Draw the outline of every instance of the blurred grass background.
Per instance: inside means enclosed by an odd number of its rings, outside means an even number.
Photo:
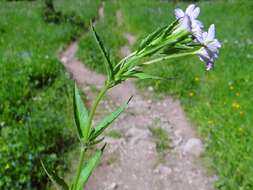
[[[44,22],[44,16],[45,3],[41,0],[38,1],[0,2],[0,134],[0,189],[16,190],[21,189],[46,189],[47,185],[48,179],[41,166],[39,159],[43,159],[47,166],[52,169],[57,169],[61,174],[68,169],[63,155],[70,149],[72,144],[76,141],[72,115],[72,86],[68,76],[65,72],[63,65],[58,60],[58,52],[82,31],[80,27],[75,26],[69,22],[58,23],[48,22]],[[69,11],[73,11],[80,16],[83,22],[89,24],[89,20],[97,15],[97,10],[100,2],[95,0],[79,1],[75,1],[73,5],[67,0],[57,0],[55,9],[69,15]]]

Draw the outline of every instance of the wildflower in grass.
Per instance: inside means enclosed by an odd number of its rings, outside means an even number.
[[[83,188],[87,182],[89,177],[101,159],[106,143],[98,148],[92,157],[88,155],[89,159],[86,158],[86,152],[93,146],[102,143],[104,139],[103,134],[112,122],[119,117],[122,112],[127,108],[128,104],[132,97],[125,103],[103,119],[96,125],[93,122],[96,111],[99,104],[108,91],[110,89],[126,80],[131,78],[146,79],[156,79],[155,87],[159,87],[161,80],[168,79],[151,75],[144,72],[144,66],[171,59],[188,56],[199,56],[201,60],[205,62],[207,66],[207,71],[213,67],[214,62],[217,58],[221,44],[215,37],[215,28],[212,24],[207,32],[202,32],[203,24],[197,18],[201,10],[194,5],[189,5],[185,12],[180,9],[175,9],[176,20],[171,24],[159,28],[141,41],[137,49],[121,60],[117,63],[113,61],[92,24],[92,29],[95,40],[104,58],[104,62],[107,74],[107,78],[104,84],[89,110],[85,106],[82,101],[79,91],[75,84],[74,90],[73,103],[75,120],[78,136],[81,142],[80,157],[79,163],[76,174],[72,180],[70,186],[62,179],[56,176],[55,171],[49,171],[42,162],[42,166],[52,181],[57,183],[64,189],[79,190]],[[234,102],[231,106],[239,110],[241,104]],[[188,93],[191,98],[197,94],[193,91]],[[213,124],[213,121],[208,121],[208,124]],[[196,76],[195,81],[200,81]],[[89,160],[85,165],[85,159]],[[209,101],[206,106],[210,107]]]
[[[180,9],[176,9],[175,13],[177,20],[172,23],[172,24],[159,28],[155,31],[142,40],[137,50],[132,53],[128,56],[121,60],[116,66],[115,71],[111,71],[117,74],[114,76],[117,80],[116,84],[126,79],[127,77],[140,78],[140,74],[142,79],[148,77],[147,75],[143,76],[142,66],[152,64],[166,60],[175,58],[195,55],[199,56],[201,61],[205,62],[208,70],[209,70],[214,66],[214,61],[218,58],[219,48],[221,48],[221,44],[215,37],[215,28],[212,24],[207,32],[202,32],[203,24],[197,18],[200,12],[200,8],[192,4],[188,6],[185,12]],[[140,59],[148,56],[149,60],[145,62],[141,62]]]
[[[192,27],[190,17],[187,15],[185,15],[185,16],[179,19],[179,23],[177,27],[173,32],[173,34],[175,34],[186,31],[189,32],[193,31],[192,30]]]
[[[213,24],[209,27],[208,32],[203,32],[200,38],[199,37],[200,44],[201,42],[204,46],[198,52],[198,53],[200,60],[206,63],[207,69],[208,70],[212,69],[214,65],[214,61],[218,58],[219,50],[221,47],[221,46],[220,42],[216,39],[215,38],[215,27]]]
[[[197,77],[196,76],[194,80],[197,82],[199,81],[199,78]]]
[[[200,8],[195,6],[196,5],[192,4],[187,7],[185,12],[181,9],[177,8],[176,10],[175,8],[175,14],[176,18],[180,20],[182,22],[181,20],[184,20],[185,17],[189,17],[190,21],[190,25],[191,31],[196,38],[196,39],[200,39],[198,38],[201,37],[202,30],[203,26],[202,22],[200,22],[197,18],[200,12]]]

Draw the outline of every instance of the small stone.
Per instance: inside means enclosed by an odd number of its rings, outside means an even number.
[[[153,92],[154,90],[152,86],[149,86],[148,89],[148,91]]]
[[[106,189],[107,190],[116,190],[118,188],[118,184],[114,183],[110,184]]]
[[[195,156],[200,156],[203,151],[203,146],[201,140],[196,138],[192,138],[188,140],[183,147],[183,153],[188,153]]]
[[[160,166],[159,164],[153,172],[156,174],[159,174],[163,176],[167,176],[171,174],[172,170],[166,166],[160,164]]]
[[[64,64],[67,63],[68,60],[67,57],[62,57],[61,60]]]

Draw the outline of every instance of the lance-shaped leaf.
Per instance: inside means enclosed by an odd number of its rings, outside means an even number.
[[[86,183],[87,183],[88,179],[99,162],[103,153],[103,151],[106,145],[105,144],[101,150],[97,150],[96,152],[90,160],[89,159],[87,163],[81,171],[80,177],[79,177],[76,190],[83,190]]]
[[[65,190],[69,190],[69,188],[66,182],[56,174],[57,173],[46,168],[42,160],[41,159],[41,163],[44,170],[48,176],[49,178],[56,187],[58,189]]]
[[[166,79],[158,76],[154,76],[146,73],[140,72],[136,73],[131,76],[144,80],[142,79],[152,79],[159,80],[163,80]]]
[[[129,102],[131,101],[132,97],[130,97],[128,101],[117,109],[117,110],[113,112],[108,116],[103,119],[97,126],[95,129],[95,131],[91,137],[90,140],[91,141],[95,140],[113,121],[117,118],[118,118],[121,113],[125,110]]]
[[[151,75],[147,73],[145,73],[141,71],[138,71],[134,73],[129,77],[138,78],[142,80],[147,79],[162,80],[172,80],[176,78],[170,77],[171,78],[167,77],[163,77]]]
[[[93,30],[94,37],[103,55],[105,59],[105,65],[108,77],[110,79],[114,77],[113,74],[113,65],[110,59],[109,55],[104,46],[103,43],[100,38],[93,25],[91,23],[92,32]]]
[[[166,26],[159,28],[152,33],[150,34],[142,40],[140,44],[137,52],[138,52],[147,47],[152,41],[156,39],[163,34],[165,29],[166,29]]]
[[[163,33],[163,37],[165,37],[165,38],[173,32],[173,29],[175,29],[175,27],[179,22],[179,20],[177,20],[175,21],[169,25],[166,29],[164,35]]]
[[[75,121],[80,138],[85,138],[86,141],[89,133],[86,123],[87,125],[88,116],[88,112],[85,106],[84,105],[79,92],[77,85],[75,83],[74,92],[73,100],[74,104],[74,113]]]

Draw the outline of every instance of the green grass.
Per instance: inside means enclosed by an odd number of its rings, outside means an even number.
[[[85,1],[79,0],[73,0],[69,1],[63,0],[54,0],[54,3],[56,10],[61,11],[63,11],[64,14],[69,14],[73,13],[81,18],[81,20],[88,24],[90,23],[91,19],[93,19],[95,15],[96,17],[97,15],[97,11],[99,6],[100,0],[83,0]]]
[[[164,129],[160,127],[149,127],[149,129],[152,134],[154,141],[156,145],[156,149],[160,156],[160,159],[163,160],[164,160],[164,156],[167,154],[171,144],[171,140],[168,135],[168,132]]]
[[[126,40],[123,38],[122,33],[124,28],[117,26],[116,12],[119,7],[119,3],[116,1],[105,2],[105,9],[104,7],[105,14],[105,18],[99,20],[96,24],[96,30],[103,40],[106,47],[109,51],[112,60],[115,64],[120,58],[118,49],[126,43]],[[82,62],[85,63],[88,67],[101,73],[105,72],[102,55],[94,39],[92,32],[90,31],[81,38],[79,45],[79,49],[77,55]]]
[[[253,109],[251,104],[253,103],[251,74],[253,70],[253,29],[253,19],[252,14],[253,2],[248,0],[240,1],[236,0],[234,1],[202,1],[197,4],[201,7],[201,14],[200,19],[204,22],[206,30],[210,24],[214,23],[217,28],[217,35],[223,45],[217,62],[214,71],[206,72],[204,64],[199,61],[197,57],[184,60],[177,60],[154,65],[146,68],[147,72],[162,76],[177,77],[177,80],[167,82],[161,81],[146,81],[138,82],[139,86],[144,89],[148,86],[153,85],[156,93],[170,94],[176,96],[180,99],[187,114],[200,133],[207,144],[207,154],[211,159],[211,165],[216,171],[219,177],[217,188],[224,190],[235,190],[240,189],[249,190],[253,188],[253,150],[252,146],[253,142]],[[174,18],[173,11],[176,6],[186,7],[187,3],[168,3],[167,1],[143,0],[138,0],[134,1],[120,1],[119,6],[123,13],[125,21],[121,30],[125,29],[129,32],[134,33],[139,39],[158,27],[171,22]],[[115,23],[115,8],[109,7],[115,3],[107,2],[108,11],[107,18],[108,24],[98,23],[97,27],[102,33],[105,42],[116,55],[119,45],[123,43],[116,37],[121,35],[111,27],[110,23]],[[81,59],[92,68],[103,71],[103,66],[100,59],[97,55],[102,56],[94,48],[90,37],[87,43],[81,42],[80,53],[90,49],[94,55],[87,54],[87,58],[83,55]]]
[[[45,189],[47,185],[48,179],[41,167],[39,159],[43,159],[48,167],[59,170],[61,174],[66,170],[66,166],[64,162],[63,153],[67,151],[70,144],[74,143],[73,123],[71,102],[72,90],[72,85],[62,65],[58,60],[58,52],[71,41],[76,34],[79,33],[78,28],[74,27],[67,23],[61,24],[46,23],[43,19],[43,13],[44,1],[39,0],[31,2],[26,1],[18,2],[0,2],[0,109],[0,189]],[[87,21],[97,15],[98,1],[82,1],[82,5],[72,3],[71,8],[77,7],[80,15]],[[62,6],[69,4],[69,1],[63,0],[61,2],[57,1],[57,9],[66,12],[70,10],[70,6]]]

